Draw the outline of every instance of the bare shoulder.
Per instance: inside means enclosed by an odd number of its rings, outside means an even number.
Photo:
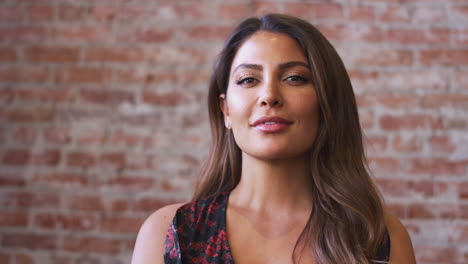
[[[385,221],[387,229],[389,233],[391,243],[390,256],[390,263],[395,264],[405,263],[406,264],[415,264],[416,262],[413,248],[411,240],[407,230],[397,217],[387,213],[385,215]]]
[[[132,258],[132,264],[155,264],[164,263],[164,249],[163,249],[167,231],[178,208],[184,204],[180,203],[178,204],[172,204],[159,209],[153,213],[145,220],[138,233]]]

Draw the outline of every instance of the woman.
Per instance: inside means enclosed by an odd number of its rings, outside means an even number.
[[[209,94],[209,110],[214,143],[192,203],[169,205],[153,213],[142,226],[136,242],[132,264],[159,263],[305,263],[329,264],[336,263],[415,263],[414,254],[408,233],[398,220],[385,212],[379,195],[366,170],[361,131],[356,104],[350,81],[343,64],[335,50],[319,31],[307,22],[290,16],[271,14],[258,19],[253,17],[244,21],[231,34],[218,58],[211,78]]]

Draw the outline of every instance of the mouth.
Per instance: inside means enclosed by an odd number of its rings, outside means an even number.
[[[269,117],[263,117],[257,120],[251,125],[253,128],[266,133],[275,133],[280,132],[286,130],[289,126],[293,124],[293,122],[284,118],[279,117],[275,116],[271,116]]]

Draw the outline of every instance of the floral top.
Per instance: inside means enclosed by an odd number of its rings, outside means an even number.
[[[227,237],[226,228],[226,210],[229,192],[224,192],[217,196],[210,197],[205,199],[185,204],[178,209],[167,234],[164,246],[164,258],[165,264],[186,264],[190,263],[211,264],[234,264]],[[379,248],[377,258],[380,261],[388,261],[390,250],[390,241],[387,232],[385,240]]]

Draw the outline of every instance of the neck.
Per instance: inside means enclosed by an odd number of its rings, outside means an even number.
[[[278,212],[278,210],[290,211],[300,209],[305,209],[310,210],[312,205],[311,188],[312,184],[308,164],[309,161],[306,156],[297,158],[281,160],[260,160],[242,153],[242,169],[241,180],[231,194],[230,201],[233,205],[262,213]]]

